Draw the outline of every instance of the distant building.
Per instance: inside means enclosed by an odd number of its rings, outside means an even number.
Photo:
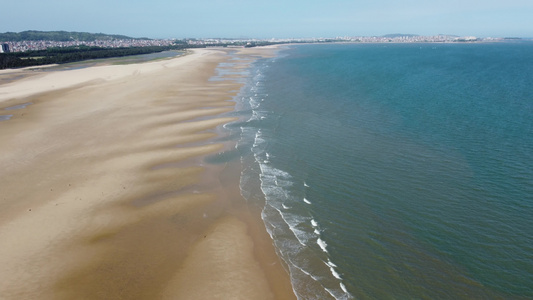
[[[10,49],[9,44],[5,43],[3,43],[2,45],[1,43],[0,52],[1,53],[9,53],[10,51]]]

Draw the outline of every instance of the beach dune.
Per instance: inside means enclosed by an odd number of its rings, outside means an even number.
[[[221,115],[234,109],[233,99],[242,84],[235,80],[210,80],[220,63],[229,60],[228,50],[202,49],[178,58],[139,64],[101,66],[63,71],[9,71],[0,76],[12,78],[0,85],[0,269],[0,299],[295,299],[288,275],[277,256],[257,212],[247,207],[238,190],[238,169],[225,165],[209,166],[202,161],[204,157],[231,147],[227,142],[216,142],[217,127],[235,119]],[[259,55],[270,55],[272,50],[240,51],[242,58],[237,68],[244,68]]]

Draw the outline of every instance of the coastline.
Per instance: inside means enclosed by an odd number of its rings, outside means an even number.
[[[234,110],[232,100],[242,85],[234,80],[210,81],[218,65],[229,59],[227,50],[209,49],[173,59],[120,66],[98,66],[75,70],[46,72],[0,85],[0,115],[12,115],[8,120],[0,121],[1,159],[0,239],[4,245],[0,251],[0,295],[6,299],[29,298],[51,299],[74,298],[182,299],[207,297],[249,299],[295,299],[289,277],[276,254],[258,212],[249,209],[239,193],[238,172],[233,165],[204,165],[201,158],[220,151],[229,146],[212,140],[217,136],[215,128],[234,119],[218,115]],[[267,49],[240,49],[244,64],[235,68],[243,68],[258,56],[274,55]]]

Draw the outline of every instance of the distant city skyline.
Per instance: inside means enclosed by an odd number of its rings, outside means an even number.
[[[389,0],[362,1],[334,0],[328,1],[306,0],[277,0],[254,2],[241,0],[183,1],[159,0],[144,1],[138,0],[123,0],[109,1],[95,0],[88,2],[57,0],[38,1],[34,0],[4,2],[0,32],[34,30],[52,31],[57,30],[122,34],[134,37],[165,38],[203,38],[216,37],[239,38],[298,38],[352,36],[377,36],[393,33],[428,35],[445,34],[464,36],[493,37],[533,37],[533,0],[436,0],[432,1],[414,0],[397,1]]]

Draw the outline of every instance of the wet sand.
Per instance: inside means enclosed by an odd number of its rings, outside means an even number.
[[[232,147],[228,142],[217,142],[217,127],[234,119],[220,115],[234,109],[232,99],[242,85],[234,80],[209,81],[219,63],[229,60],[228,50],[202,49],[183,57],[140,64],[92,67],[76,70],[43,72],[20,79],[17,71],[3,72],[4,84],[0,84],[0,117],[10,115],[9,120],[0,121],[0,273],[0,299],[294,299],[289,277],[276,254],[256,209],[248,207],[238,192],[238,165],[209,165],[203,162],[204,157]],[[238,54],[241,58],[235,68],[243,68],[257,56],[272,55],[272,49],[244,49]]]

